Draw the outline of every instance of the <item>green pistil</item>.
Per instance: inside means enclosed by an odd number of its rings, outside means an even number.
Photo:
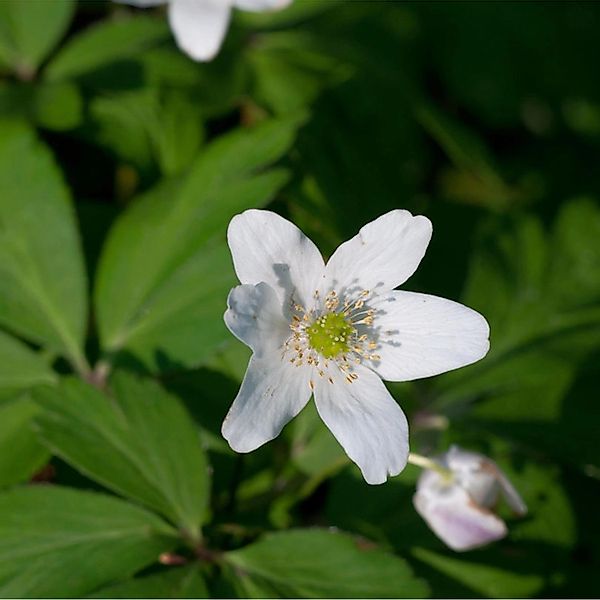
[[[307,330],[309,343],[311,347],[325,358],[333,358],[350,350],[350,338],[355,331],[354,327],[348,322],[342,313],[330,312],[318,318]]]

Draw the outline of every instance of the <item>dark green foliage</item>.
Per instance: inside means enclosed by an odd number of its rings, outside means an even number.
[[[286,11],[268,13],[235,13],[222,50],[212,63],[194,63],[176,48],[163,9],[137,10],[118,3],[66,0],[0,0],[0,597],[592,597],[597,595],[596,573],[600,567],[600,523],[595,508],[600,476],[598,382],[600,378],[600,79],[596,56],[600,6],[593,3],[371,2],[296,0]],[[519,521],[501,507],[510,535],[491,546],[461,554],[450,551],[433,534],[411,505],[419,470],[412,466],[382,486],[367,486],[310,404],[274,441],[248,455],[236,455],[220,436],[221,423],[244,375],[249,352],[227,332],[222,319],[228,291],[236,282],[224,233],[233,214],[265,206],[295,221],[327,255],[368,221],[396,207],[429,216],[435,232],[423,264],[404,287],[458,300],[483,313],[491,325],[491,351],[481,363],[431,379],[388,386],[409,417],[412,451],[434,455],[454,443],[492,457],[505,471],[528,503],[528,515]]]

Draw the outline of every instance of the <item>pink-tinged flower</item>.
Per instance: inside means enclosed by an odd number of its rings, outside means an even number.
[[[247,11],[258,12],[281,9],[289,5],[292,0],[115,0],[115,1],[140,7],[147,7],[168,4],[168,12],[169,22],[179,48],[193,59],[197,61],[208,61],[214,58],[221,47],[230,19],[231,9],[236,8]]]
[[[313,393],[319,415],[353,461],[359,466],[367,483],[384,483],[389,475],[397,475],[406,465],[408,450],[408,426],[404,414],[381,380],[406,381],[431,376],[481,360],[488,350],[489,325],[480,314],[456,302],[424,294],[393,290],[412,275],[424,255],[433,230],[427,217],[413,216],[406,210],[394,210],[364,226],[356,236],[339,247],[326,264],[316,246],[293,224],[270,211],[250,210],[233,218],[228,229],[228,240],[240,285],[231,291],[224,319],[231,332],[254,351],[240,390],[223,424],[222,434],[237,452],[250,452],[270,440],[306,405]]]
[[[507,534],[506,524],[493,511],[501,494],[517,516],[526,515],[527,508],[517,491],[504,474],[494,462],[481,454],[465,451],[456,446],[452,446],[449,451],[434,460],[441,469],[425,469],[418,480],[416,493],[413,498],[414,506],[437,536],[453,550],[462,551],[473,549],[502,538]]]

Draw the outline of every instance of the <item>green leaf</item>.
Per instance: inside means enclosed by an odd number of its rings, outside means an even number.
[[[0,487],[5,487],[29,480],[43,465],[49,459],[49,453],[39,443],[32,429],[32,420],[39,410],[36,404],[26,397],[22,397],[0,405]]]
[[[401,476],[390,479],[385,485],[377,486],[366,485],[360,473],[355,469],[347,469],[332,480],[329,485],[326,506],[327,522],[333,526],[365,536],[387,546],[390,545],[402,555],[416,544],[432,539],[432,535],[413,507],[412,499],[420,469],[408,464]]]
[[[446,409],[478,401],[463,417],[461,427],[487,430],[544,450],[561,461],[571,462],[582,468],[588,464],[600,466],[600,454],[591,434],[596,410],[588,391],[593,385],[594,353],[600,349],[600,256],[597,241],[600,230],[600,210],[588,200],[574,200],[564,205],[549,234],[537,218],[527,217],[492,226],[481,238],[474,252],[464,302],[484,314],[491,326],[491,351],[483,361],[466,369],[438,377],[435,386],[438,392],[437,407]],[[561,442],[565,435],[575,441],[566,447]],[[580,414],[587,414],[590,419],[581,419]]]
[[[83,100],[79,89],[73,84],[67,82],[63,83],[52,83],[35,85],[35,94],[33,99],[32,112],[36,123],[42,127],[52,130],[60,131],[72,129],[78,126],[83,118]]]
[[[45,0],[3,0],[0,4],[0,58],[11,65],[14,70],[24,79],[28,79],[32,77],[39,66],[58,42],[68,28],[75,9],[75,2],[71,0],[53,0],[49,2]]]
[[[337,441],[319,416],[314,403],[310,402],[293,421],[291,427],[291,459],[295,466],[306,475],[318,478],[324,478],[350,463],[349,459]]]
[[[160,512],[186,531],[193,538],[198,538],[200,525],[205,517],[209,492],[208,468],[195,426],[185,411],[174,397],[167,394],[155,383],[124,374],[116,374],[113,382],[114,400],[89,385],[74,379],[65,380],[58,388],[40,388],[35,393],[35,397],[43,411],[37,419],[41,439],[52,451],[79,470],[109,488]]]
[[[25,390],[36,385],[46,383],[53,383],[56,378],[52,371],[44,361],[33,351],[13,337],[0,331],[0,396],[11,395],[20,390]]]
[[[5,597],[78,597],[120,577],[125,577],[157,561],[159,555],[174,546],[174,531],[156,516],[140,508],[106,495],[51,486],[20,488],[0,494],[0,594]]]
[[[515,469],[505,464],[499,463],[521,494],[528,507],[529,514],[528,518],[517,520],[510,524],[510,537],[518,545],[533,542],[546,544],[548,548],[561,549],[565,554],[573,550],[576,545],[578,537],[576,515],[571,504],[568,487],[565,487],[560,470],[556,466],[530,460],[521,469]],[[545,557],[546,566],[550,563],[549,557]],[[558,569],[565,566],[557,564],[553,566]],[[542,547],[541,552],[547,550]]]
[[[70,197],[59,171],[46,147],[37,140],[30,129],[19,123],[2,121],[0,125],[0,323],[24,337],[65,354],[81,372],[87,369],[82,349],[87,317],[86,286],[83,259]]]
[[[475,133],[432,106],[420,105],[416,112],[417,119],[428,133],[435,139],[455,166],[456,171],[444,171],[442,183],[446,193],[451,196],[474,203],[484,204],[496,209],[504,209],[515,199],[515,194],[505,183],[495,167],[485,144]]]
[[[261,36],[260,43],[251,48],[249,54],[250,64],[253,70],[255,94],[257,99],[276,112],[281,113],[298,110],[307,106],[326,88],[335,84],[350,76],[351,69],[320,49],[313,38],[305,34],[290,30]]]
[[[131,18],[102,22],[91,27],[71,38],[48,66],[45,72],[46,79],[54,81],[82,76],[108,66],[112,63],[133,57],[158,43],[169,36],[168,26],[163,19],[155,19],[142,15]]]
[[[190,367],[209,357],[214,348],[228,337],[222,319],[226,295],[235,282],[229,253],[224,240],[227,224],[233,215],[247,208],[263,205],[271,199],[287,178],[287,173],[280,169],[262,170],[285,152],[291,143],[299,121],[295,118],[269,121],[251,130],[240,130],[222,137],[205,150],[181,185],[166,183],[139,200],[115,223],[104,248],[97,275],[95,298],[102,347],[108,354],[125,351],[154,370],[176,365]]]
[[[594,305],[600,307],[600,246],[597,242],[600,238],[600,209],[597,202],[589,198],[576,198],[564,203],[554,226],[550,240],[548,288],[549,298],[563,309],[570,310],[584,309]]]
[[[308,530],[294,530],[269,534],[247,547],[224,554],[225,561],[233,566],[241,597],[368,598],[426,597],[428,593],[427,584],[414,577],[411,570],[403,560],[379,549],[369,542],[345,534],[316,529]]]
[[[543,581],[540,575],[507,571],[494,565],[478,563],[455,555],[443,555],[424,548],[414,548],[413,555],[419,560],[465,585],[484,597],[496,598],[519,597],[530,597],[541,589]]]
[[[42,127],[47,129],[60,131],[74,128],[80,123],[83,115],[83,103],[81,95],[77,87],[71,83],[46,83],[40,82],[23,84],[7,83],[3,82],[0,86],[0,111],[6,114],[6,119],[23,119],[31,121]]]
[[[600,210],[589,201],[577,200],[565,204],[554,225],[551,233],[547,234],[538,218],[527,216],[499,223],[494,221],[481,235],[473,254],[464,299],[465,303],[486,315],[491,327],[491,353],[469,374],[474,384],[473,372],[483,371],[521,352],[530,352],[550,347],[554,356],[561,347],[568,363],[576,362],[600,343],[600,253],[595,242],[600,231]],[[444,376],[453,383],[462,379],[460,373]],[[574,337],[580,342],[574,345]]]
[[[206,598],[210,597],[206,584],[198,566],[195,565],[181,568],[173,568],[149,576],[136,578],[114,585],[106,587],[87,597],[96,598]]]
[[[161,94],[158,88],[146,87],[139,90],[96,97],[90,103],[90,110],[98,130],[93,136],[127,162],[131,162],[142,169],[147,169],[157,163],[164,175],[174,175],[189,167],[196,155],[203,135],[203,125],[196,106],[184,95],[176,93]]]

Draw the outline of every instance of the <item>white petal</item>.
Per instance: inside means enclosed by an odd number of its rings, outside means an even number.
[[[454,471],[458,472],[475,471],[480,470],[483,461],[488,460],[483,454],[465,450],[457,445],[453,444],[446,453],[440,457],[447,466]]]
[[[327,263],[323,291],[333,288],[339,292],[366,289],[379,293],[393,289],[405,281],[413,274],[424,255],[432,234],[432,223],[424,216],[413,216],[407,210],[393,210],[362,227],[356,236],[339,246]]]
[[[292,0],[235,0],[234,3],[237,8],[248,11],[258,12],[283,9],[291,4]]]
[[[330,383],[327,377],[315,379],[315,403],[320,416],[349,456],[359,467],[367,483],[372,484],[384,483],[389,475],[394,476],[400,473],[405,467],[408,454],[408,425],[404,413],[388,392],[380,378],[366,367],[358,366],[355,371],[359,378],[351,383],[347,382],[344,375],[334,367],[330,368],[330,375],[335,383]]]
[[[509,505],[516,514],[522,516],[527,513],[527,507],[517,491],[497,464],[486,456],[477,453],[464,450],[454,444],[440,459],[444,464],[454,472],[460,485],[466,490],[471,498],[478,504],[485,507],[492,507],[496,505],[500,491]]]
[[[227,300],[228,308],[224,316],[225,323],[232,333],[241,341],[250,347],[258,358],[267,353],[273,352],[280,348],[291,333],[288,322],[284,319],[280,302],[275,292],[268,284],[262,282],[256,285],[241,285],[231,290]]]
[[[218,52],[222,43],[229,22],[231,3],[226,0],[171,0],[169,7],[169,21],[179,47],[194,60],[201,61],[211,60]]]
[[[498,470],[494,463],[486,457],[480,454],[464,450],[454,444],[441,459],[453,473],[458,484],[465,489],[473,501],[480,506],[487,508],[493,508],[497,503],[500,488],[497,475]]]
[[[313,242],[308,238],[292,223],[272,212],[261,210],[248,210],[232,219],[228,229],[228,240],[232,255],[236,273],[241,283],[254,284],[263,281],[275,289],[282,303],[288,303],[290,298],[306,307],[311,302],[324,268],[323,259]]]
[[[252,451],[278,436],[282,429],[307,403],[311,394],[308,382],[310,372],[306,369],[294,367],[286,361],[282,361],[279,352],[259,359],[254,355],[250,361],[241,388],[226,417],[222,427],[222,434],[233,450],[244,453]]]
[[[375,352],[381,359],[372,368],[385,380],[406,381],[432,376],[476,362],[485,356],[489,349],[489,326],[483,316],[468,307],[443,298],[413,292],[396,291],[372,298],[368,305],[376,311],[374,323],[375,336],[378,346]]]
[[[527,514],[528,509],[525,503],[516,489],[501,470],[496,466],[498,473],[498,480],[504,497],[511,509],[519,516],[523,516]]]
[[[456,485],[447,486],[442,492],[436,485],[431,487],[423,483],[423,478],[437,475],[429,471],[425,471],[420,478],[417,492],[413,498],[414,507],[438,537],[454,550],[459,551],[469,550],[499,539],[505,536],[507,532],[505,523],[495,515],[488,510],[477,506],[471,499],[465,490]]]

